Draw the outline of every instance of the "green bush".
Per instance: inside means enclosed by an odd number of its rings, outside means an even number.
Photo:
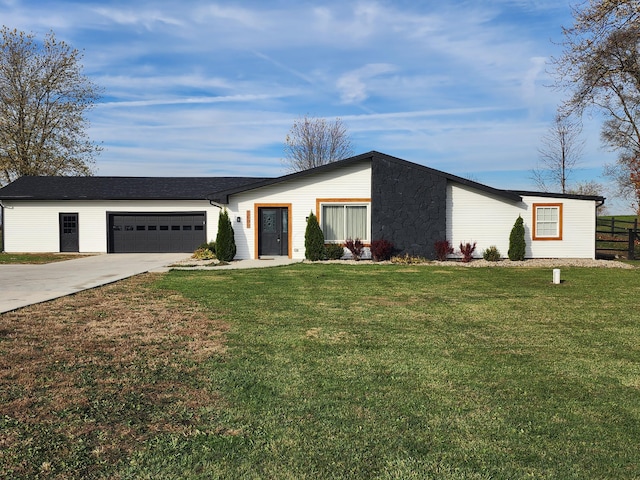
[[[327,244],[325,247],[326,255],[327,259],[332,260],[337,260],[341,259],[344,255],[344,248],[342,244]]]
[[[305,258],[312,261],[323,260],[326,255],[326,251],[324,243],[324,235],[320,227],[316,216],[311,212],[307,220],[307,224],[305,232]]]
[[[525,252],[526,248],[525,237],[525,232],[523,220],[521,216],[519,216],[512,229],[510,234],[508,256],[511,261],[521,261],[525,259]]]
[[[491,246],[484,250],[483,254],[483,258],[488,261],[493,261],[491,262],[499,261],[501,258],[501,254],[496,246]]]
[[[216,256],[220,261],[229,262],[236,256],[236,247],[233,228],[226,209],[220,211],[218,226],[218,231],[215,244],[216,246]]]

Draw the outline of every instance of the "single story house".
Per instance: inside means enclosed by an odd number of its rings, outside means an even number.
[[[435,241],[448,239],[455,248],[462,242],[477,242],[476,257],[493,244],[506,257],[510,232],[519,215],[525,220],[526,258],[595,258],[596,208],[604,203],[604,197],[502,190],[374,151],[312,169],[275,178],[213,177],[186,178],[130,177],[23,177],[0,189],[0,204],[2,208],[4,248],[6,252],[191,252],[200,244],[215,239],[220,208],[227,209],[234,228],[238,260],[278,255],[304,259],[306,220],[311,212],[317,215],[327,243],[342,243],[348,238],[360,238],[365,244],[377,239],[385,239],[393,243],[399,253],[435,258]]]

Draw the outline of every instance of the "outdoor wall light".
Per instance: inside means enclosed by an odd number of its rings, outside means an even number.
[[[241,222],[241,217],[239,216],[236,217],[236,222],[239,223]]]

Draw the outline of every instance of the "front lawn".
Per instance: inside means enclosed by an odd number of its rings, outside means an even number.
[[[563,284],[553,286],[550,269],[301,264],[284,268],[208,272],[176,270],[165,275],[142,277],[47,304],[57,312],[43,324],[36,307],[0,316],[0,350],[4,374],[0,388],[0,468],[14,477],[207,478],[328,478],[433,479],[546,478],[640,478],[640,327],[639,323],[640,269],[562,268]]]

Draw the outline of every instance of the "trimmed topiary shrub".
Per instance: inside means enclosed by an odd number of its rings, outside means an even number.
[[[337,260],[341,259],[344,255],[344,249],[343,245],[339,244],[327,244],[325,247],[327,259],[332,260]]]
[[[525,259],[525,254],[526,248],[524,223],[522,217],[519,216],[512,229],[510,234],[509,243],[508,258],[512,261],[521,261]]]
[[[499,261],[501,258],[501,254],[496,246],[491,246],[484,250],[483,254],[483,258],[488,261],[493,261],[491,262]]]
[[[320,227],[316,216],[311,212],[307,220],[307,224],[305,232],[305,258],[312,261],[316,261],[323,260],[326,255],[326,251],[324,243],[324,235]]]
[[[392,243],[384,239],[378,240],[372,240],[370,248],[372,259],[375,261],[385,261],[390,259],[392,255],[394,248]]]
[[[224,262],[228,262],[232,261],[236,254],[236,247],[233,228],[226,209],[220,211],[218,226],[218,231],[215,244],[216,246],[216,255],[219,260]]]

